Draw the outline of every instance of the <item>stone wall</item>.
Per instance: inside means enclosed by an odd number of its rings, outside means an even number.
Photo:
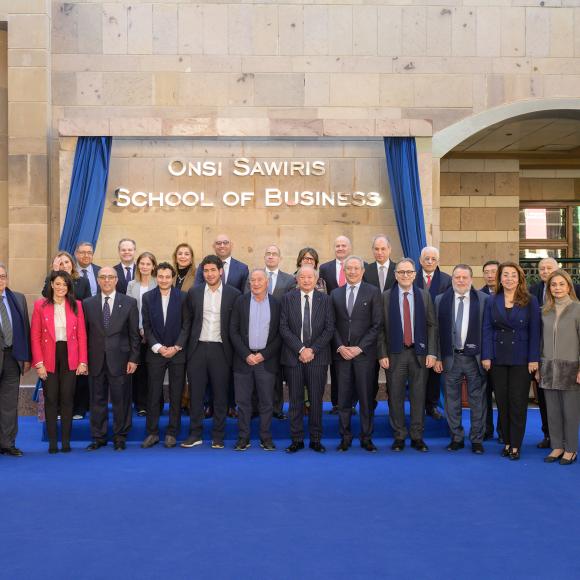
[[[8,201],[8,92],[7,87],[8,75],[7,30],[0,28],[0,261],[4,261],[8,259],[9,244],[8,241],[8,209],[9,205]]]
[[[523,170],[520,174],[520,201],[569,201],[580,200],[580,172],[576,170]]]

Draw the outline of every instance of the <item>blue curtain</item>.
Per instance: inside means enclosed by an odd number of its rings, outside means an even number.
[[[387,163],[387,169],[395,214],[398,229],[403,250],[404,256],[412,258],[418,265],[421,249],[426,246],[426,237],[419,177],[415,139],[411,137],[385,137],[384,141]]]
[[[78,242],[83,241],[91,242],[95,247],[99,235],[105,203],[112,141],[112,137],[79,137],[77,142],[65,221],[63,227],[58,248],[73,253]]]

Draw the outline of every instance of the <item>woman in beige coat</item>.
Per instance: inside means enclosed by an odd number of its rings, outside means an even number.
[[[541,386],[545,391],[552,452],[543,460],[548,463],[558,462],[562,465],[569,465],[575,462],[577,458],[580,420],[580,303],[575,293],[572,281],[568,273],[560,269],[553,272],[546,282],[546,296],[542,313],[543,323],[543,333],[541,371]]]

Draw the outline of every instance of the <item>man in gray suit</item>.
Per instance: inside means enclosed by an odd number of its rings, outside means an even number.
[[[20,380],[20,376],[30,368],[30,328],[26,301],[24,295],[13,291],[8,288],[8,272],[5,264],[0,264],[0,454],[12,456],[22,456],[23,452],[14,445],[18,428],[18,400]]]
[[[435,365],[437,350],[437,323],[432,300],[428,291],[415,285],[416,269],[414,261],[409,258],[404,258],[396,264],[395,274],[397,283],[389,290],[382,295],[383,307],[383,327],[379,335],[377,356],[381,367],[388,371],[389,420],[394,433],[394,441],[390,449],[399,452],[404,450],[407,431],[404,408],[405,392],[408,383],[411,408],[411,422],[410,426],[411,446],[422,453],[429,450],[422,438],[424,425],[425,393],[428,370]]]
[[[264,258],[265,265],[268,278],[268,292],[280,302],[285,293],[296,287],[296,280],[293,275],[284,272],[279,269],[279,265],[281,260],[281,252],[279,247],[275,245],[271,245],[266,248]],[[279,420],[284,420],[288,418],[283,412],[283,378],[282,369],[280,368],[277,373],[274,392],[273,417]]]
[[[447,451],[456,451],[464,447],[464,430],[462,424],[462,381],[466,377],[471,420],[470,438],[473,453],[483,454],[484,449],[482,444],[485,432],[486,400],[486,373],[481,364],[482,323],[485,304],[488,295],[472,287],[473,272],[470,266],[465,264],[457,264],[452,272],[452,287],[435,298],[435,307],[438,321],[439,335],[438,359],[434,370],[443,374],[445,398],[445,411],[451,433],[451,441],[447,447]]]

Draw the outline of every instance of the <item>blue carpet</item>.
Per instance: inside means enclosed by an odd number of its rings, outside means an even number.
[[[408,448],[401,455],[388,451],[389,439],[376,439],[380,452],[372,456],[355,445],[346,455],[333,451],[337,441],[326,440],[329,451],[324,457],[307,450],[290,457],[281,451],[288,439],[277,441],[279,452],[265,453],[256,444],[246,453],[203,448],[167,450],[159,446],[145,451],[132,442],[124,453],[115,453],[110,446],[89,455],[78,442],[70,455],[48,456],[35,418],[21,418],[18,445],[27,453],[22,459],[0,457],[0,578],[5,579],[53,578],[100,579],[107,578],[174,579],[359,579],[377,578],[418,579],[469,579],[514,578],[579,579],[578,546],[580,535],[579,466],[545,465],[534,443],[541,437],[538,412],[530,409],[527,436],[519,463],[500,458],[497,441],[486,443],[486,455],[476,456],[467,448],[454,454],[445,451],[446,439],[427,439],[432,452],[422,455]]]

